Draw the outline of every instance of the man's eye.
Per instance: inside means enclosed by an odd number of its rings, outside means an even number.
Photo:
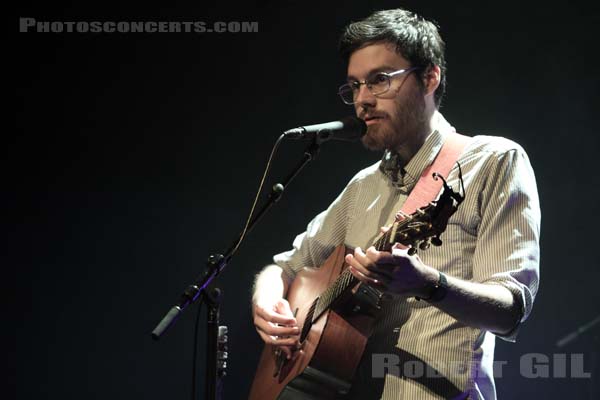
[[[376,74],[370,79],[370,83],[373,84],[378,84],[386,82],[387,78],[388,77],[384,74]]]
[[[350,88],[354,91],[356,91],[360,90],[360,83],[357,81],[349,83]]]

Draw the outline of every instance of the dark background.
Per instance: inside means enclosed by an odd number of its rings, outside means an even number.
[[[448,92],[441,111],[463,134],[496,134],[518,141],[527,150],[537,175],[543,215],[542,230],[541,286],[531,319],[524,325],[516,345],[497,341],[496,359],[509,362],[497,382],[499,398],[589,398],[598,372],[590,379],[527,379],[519,376],[519,358],[525,353],[585,353],[585,371],[592,371],[592,349],[598,349],[598,328],[562,350],[555,347],[556,340],[598,315],[600,273],[595,251],[599,186],[597,115],[598,98],[597,33],[600,14],[592,5],[569,3],[556,7],[547,3],[379,1],[344,2],[252,1],[241,3],[211,1],[153,6],[148,3],[112,5],[106,2],[34,4],[22,2],[10,23],[9,70],[4,80],[16,85],[16,129],[10,131],[3,151],[7,233],[4,269],[9,272],[8,328],[15,331],[15,345],[7,344],[9,380],[16,383],[17,399],[189,398],[195,306],[158,342],[151,341],[150,331],[201,270],[208,254],[225,251],[243,225],[273,142],[282,130],[305,124],[323,122],[351,113],[338,99],[335,91],[346,75],[335,48],[341,27],[378,9],[403,6],[438,22],[447,44]],[[327,206],[356,171],[379,157],[355,144],[326,143],[319,156],[288,189],[282,200],[252,233],[218,281],[223,291],[222,322],[230,328],[230,361],[225,394],[228,399],[245,398],[262,345],[251,324],[249,300],[253,277],[274,253],[290,248],[292,239],[316,213]],[[259,33],[172,33],[136,34],[18,33],[18,16],[44,20],[259,21]],[[286,141],[278,154],[268,186],[279,180],[300,157],[304,144]]]

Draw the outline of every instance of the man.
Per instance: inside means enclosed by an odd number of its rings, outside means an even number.
[[[341,51],[347,62],[347,84],[339,89],[344,102],[354,105],[357,116],[369,126],[363,142],[368,149],[385,151],[381,161],[357,174],[330,207],[310,222],[305,232],[297,237],[292,250],[274,256],[275,264],[267,267],[257,276],[253,299],[254,324],[264,342],[273,344],[290,357],[297,346],[299,327],[284,297],[297,272],[306,267],[319,267],[337,245],[344,244],[355,251],[345,257],[352,274],[358,279],[384,292],[390,300],[385,302],[353,382],[350,397],[365,399],[435,399],[448,398],[491,399],[496,398],[492,367],[495,335],[513,342],[521,322],[529,315],[538,286],[540,213],[535,180],[527,155],[519,145],[504,138],[480,136],[471,137],[458,158],[465,187],[465,200],[450,219],[441,245],[411,256],[406,249],[396,245],[391,254],[368,247],[382,227],[389,226],[411,192],[422,173],[434,160],[444,141],[454,131],[438,111],[445,87],[444,44],[434,24],[406,10],[378,11],[366,19],[349,25],[341,38]],[[459,187],[459,168],[453,168],[447,180],[454,188]]]

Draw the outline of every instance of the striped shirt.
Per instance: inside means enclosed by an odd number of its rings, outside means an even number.
[[[444,245],[419,252],[422,262],[450,276],[468,281],[503,285],[511,291],[522,313],[521,323],[529,316],[538,286],[540,210],[534,174],[525,151],[517,143],[501,137],[477,136],[471,138],[458,160],[461,165],[466,198],[450,219],[446,230],[441,236]],[[409,399],[496,399],[493,376],[493,359],[495,336],[514,342],[520,324],[511,332],[503,336],[465,325],[427,302],[399,296],[387,302],[378,319],[354,381],[352,391],[356,398]],[[303,267],[319,267],[338,244],[366,249],[379,234],[380,227],[390,225],[426,167],[432,163],[441,148],[445,136],[453,129],[438,112],[434,130],[414,157],[403,167],[399,166],[397,156],[387,150],[381,161],[357,173],[333,203],[309,223],[305,232],[296,237],[292,250],[274,256],[274,260],[292,279]],[[447,181],[455,190],[459,187],[458,168],[453,167]]]

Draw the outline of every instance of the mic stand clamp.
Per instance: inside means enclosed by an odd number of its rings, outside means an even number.
[[[222,399],[222,385],[220,385],[221,377],[219,371],[218,359],[227,357],[219,357],[219,327],[221,290],[216,287],[210,291],[203,291],[203,302],[207,305],[206,344],[206,363],[207,367],[205,373],[205,399]]]

